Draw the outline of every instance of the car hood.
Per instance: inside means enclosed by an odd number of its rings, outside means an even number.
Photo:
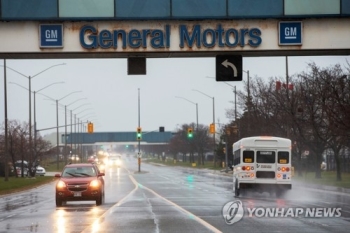
[[[93,180],[97,179],[97,177],[61,177],[61,180],[64,181],[64,182],[69,184],[70,183],[78,183],[76,182],[81,183],[79,182],[86,183],[91,182]]]

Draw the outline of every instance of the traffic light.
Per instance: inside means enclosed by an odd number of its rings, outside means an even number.
[[[138,127],[137,129],[137,133],[136,137],[137,135],[137,140],[141,140],[142,138],[142,131],[141,127]]]
[[[209,130],[210,134],[215,134],[215,124],[213,123],[211,124],[210,125]]]
[[[223,151],[223,153],[226,154],[226,148],[224,146]]]
[[[93,133],[93,123],[89,122],[88,125],[88,133]]]
[[[193,136],[193,129],[192,128],[188,128],[188,130],[187,134],[188,138],[192,138]]]

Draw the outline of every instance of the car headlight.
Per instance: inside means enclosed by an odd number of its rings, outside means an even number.
[[[65,182],[64,182],[60,180],[60,182],[59,180],[56,186],[56,187],[60,189],[61,188],[65,188],[66,186]]]
[[[98,180],[94,180],[90,182],[90,187],[99,187],[99,185],[100,185]]]

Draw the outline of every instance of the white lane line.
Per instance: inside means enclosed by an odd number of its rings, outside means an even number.
[[[180,206],[174,203],[160,195],[151,189],[147,188],[146,186],[142,185],[142,188],[147,190],[152,193],[156,196],[162,199],[181,211],[186,214],[190,216],[198,222],[210,230],[214,232],[221,232],[221,231],[210,224],[192,213],[184,209]],[[130,174],[129,176],[130,178],[137,188],[139,185],[139,184]]]

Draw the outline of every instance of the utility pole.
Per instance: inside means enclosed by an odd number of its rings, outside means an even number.
[[[8,128],[7,109],[7,86],[6,67],[6,59],[4,59],[4,106],[5,124],[5,154],[4,152],[5,160],[5,177],[4,181],[8,181],[9,175],[8,156]]]
[[[142,171],[141,170],[141,161],[140,146],[140,141],[142,140],[138,140],[138,172]],[[140,88],[138,88],[138,125],[139,129],[141,127],[140,124]]]

